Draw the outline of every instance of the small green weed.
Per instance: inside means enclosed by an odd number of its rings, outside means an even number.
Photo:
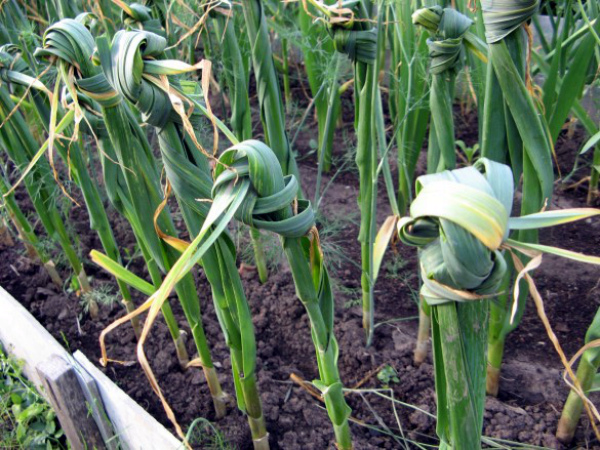
[[[390,365],[386,365],[377,373],[377,378],[384,387],[388,388],[390,384],[394,383],[398,383],[400,382],[397,371]]]
[[[460,140],[456,140],[455,142],[456,146],[460,148],[466,157],[469,165],[472,164],[473,160],[474,157],[479,150],[479,144],[475,144],[471,147],[467,146],[464,141]]]
[[[107,306],[112,308],[116,304],[118,304],[121,298],[118,294],[116,294],[111,286],[107,284],[101,284],[92,291],[82,294],[80,301],[83,311],[86,315],[89,311],[89,305],[93,302],[100,306]]]
[[[284,253],[278,236],[272,233],[265,232],[261,232],[261,236],[260,240],[269,272],[277,272],[284,259]],[[240,224],[235,234],[236,244],[240,260],[244,263],[250,265],[255,265],[254,248],[250,236],[250,227]]]
[[[22,374],[22,366],[19,362],[5,354],[0,347],[0,448],[17,448],[37,450],[46,449],[64,449],[69,448],[54,412],[32,385]]]
[[[234,448],[226,439],[221,431],[211,422],[204,418],[198,418],[192,422],[187,432],[186,437],[189,443],[195,447],[193,448],[201,448],[205,450],[234,450]]]
[[[394,280],[402,279],[404,275],[403,270],[406,266],[408,262],[398,255],[390,259],[386,262],[384,268],[385,268],[386,278]]]

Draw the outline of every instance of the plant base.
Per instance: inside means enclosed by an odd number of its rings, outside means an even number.
[[[81,269],[81,270],[77,276],[77,280],[78,280],[81,292],[82,293],[86,293],[91,291],[92,290],[88,280],[87,275],[84,270],[85,269]]]
[[[564,414],[563,414],[558,424],[556,435],[556,437],[562,444],[569,445],[573,439],[575,433],[578,420]]]
[[[489,365],[487,366],[486,389],[486,393],[496,398],[499,392],[500,373],[500,369]]]
[[[185,339],[186,333],[182,331],[174,342],[175,344],[178,361],[180,365],[183,369],[186,369],[190,361],[189,359],[189,355],[186,348],[185,343]]]
[[[424,362],[427,357],[429,348],[429,343],[431,323],[431,319],[429,315],[423,310],[423,307],[419,307],[419,327],[417,341],[415,348],[414,355],[414,361],[415,365],[419,366]]]
[[[97,320],[99,315],[99,307],[96,301],[90,300],[88,305],[88,309],[90,317],[94,320]]]
[[[566,445],[570,444],[573,439],[581,416],[584,409],[583,401],[575,391],[571,390],[564,405],[556,434],[557,439]],[[589,349],[580,360],[576,376],[583,390],[586,394],[592,386],[598,369],[597,364],[592,363],[587,357],[589,354]]]
[[[371,345],[373,337],[374,331],[373,327],[374,323],[373,312],[369,305],[364,305],[365,300],[365,296],[370,295],[367,293],[363,293],[363,328],[365,336],[365,346],[368,347]],[[369,303],[370,305],[370,298]]]
[[[1,221],[0,222],[0,241],[4,246],[11,247],[15,245],[15,243],[13,239],[7,226]]]
[[[50,260],[45,263],[44,262],[44,267],[51,279],[54,284],[58,287],[62,289],[63,285],[63,281],[59,274],[53,261],[51,260]]]
[[[428,341],[422,342],[424,341],[418,341],[415,347],[414,356],[414,360],[413,360],[415,365],[419,366],[426,360],[428,353],[429,346]]]
[[[590,186],[590,188],[588,192],[587,200],[587,204],[589,205],[593,205],[595,201],[599,196],[600,192],[599,190]]]
[[[226,414],[229,397],[221,388],[216,371],[214,367],[203,367],[203,369],[212,398],[215,411],[215,415],[217,419],[223,418]]]
[[[254,450],[270,450],[269,435],[266,431],[265,421],[263,415],[258,419],[248,417],[249,423],[253,437],[253,445]],[[262,436],[260,437],[254,437],[255,436]]]
[[[260,439],[254,439],[253,442],[253,446],[254,450],[268,450],[270,449],[269,440],[269,436],[267,433],[267,435]]]

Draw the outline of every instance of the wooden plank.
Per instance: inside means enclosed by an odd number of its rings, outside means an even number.
[[[73,365],[82,390],[89,408],[89,411],[92,415],[99,429],[104,441],[105,445],[108,450],[119,450],[118,440],[115,436],[112,425],[104,408],[102,399],[94,379],[85,369],[81,368],[75,359],[71,357],[70,361]]]
[[[88,372],[95,380],[107,414],[114,428],[118,439],[121,446],[127,449],[160,450],[174,450],[183,448],[182,443],[177,439],[152,416],[118,387],[86,358],[80,351],[76,351],[73,356],[81,368]]]
[[[43,386],[35,367],[42,362],[47,360],[54,354],[60,356],[64,359],[68,358],[68,353],[34,317],[18,302],[0,286],[0,340],[6,350],[18,359],[24,362],[23,373],[39,388]],[[40,389],[41,395],[47,395]]]
[[[49,399],[64,432],[73,450],[96,449],[101,450],[106,449],[102,435],[93,417],[89,412],[88,403],[81,388],[77,375],[72,365],[60,356],[52,355],[49,359],[38,364],[36,368]]]

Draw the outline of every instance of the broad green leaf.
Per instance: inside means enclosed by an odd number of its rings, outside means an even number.
[[[439,181],[435,183],[425,185],[411,205],[410,210],[412,218],[432,216],[446,219],[459,225],[474,235],[490,249],[495,250],[501,245],[507,227],[508,217],[503,205],[495,198],[479,190],[466,185],[447,181]]]
[[[522,139],[526,151],[537,176],[541,192],[544,198],[551,198],[554,179],[552,167],[550,140],[542,124],[541,118],[521,77],[509,53],[506,43],[502,42],[490,45],[490,55],[495,71],[516,126]]]
[[[600,210],[591,208],[576,208],[572,209],[568,209],[548,211],[517,217],[510,217],[508,225],[511,230],[532,230],[569,223],[600,215]]]
[[[599,132],[592,136],[584,145],[579,153],[580,155],[585,153],[595,146],[600,142],[600,130]]]

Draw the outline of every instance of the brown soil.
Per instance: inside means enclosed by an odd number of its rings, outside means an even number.
[[[400,382],[391,384],[388,391],[379,391],[403,403],[394,403],[374,393],[352,393],[347,396],[358,424],[351,425],[357,449],[416,447],[412,442],[435,444],[435,419],[426,413],[435,414],[435,397],[431,357],[418,368],[411,361],[417,326],[414,293],[418,286],[415,250],[401,245],[389,254],[376,288],[376,329],[374,346],[364,348],[360,309],[356,304],[360,282],[357,212],[357,176],[351,169],[325,178],[323,186],[332,181],[321,206],[325,216],[339,224],[335,233],[326,237],[324,244],[341,251],[332,267],[336,288],[336,335],[340,344],[340,370],[345,385],[351,387],[386,363],[396,369]],[[258,344],[258,376],[272,449],[332,449],[333,433],[322,405],[289,379],[292,372],[310,381],[318,376],[307,317],[295,294],[290,272],[283,266],[263,285],[251,277],[244,282],[252,310]],[[562,448],[554,436],[560,409],[568,391],[561,379],[560,363],[531,304],[520,327],[508,339],[499,399],[487,399],[484,432],[488,437],[553,448]],[[50,332],[71,351],[82,350],[92,361],[99,361],[98,336],[102,329],[123,314],[123,308],[103,306],[98,322],[83,315],[78,297],[63,293],[51,284],[39,267],[26,258],[20,246],[1,248],[0,284],[27,307]],[[600,304],[599,269],[549,257],[535,276],[551,322],[568,356],[582,345],[584,333]],[[212,406],[202,372],[197,369],[182,370],[178,365],[165,323],[159,319],[147,345],[147,354],[165,394],[181,424],[187,426],[199,416],[214,421]],[[225,389],[233,394],[229,356],[214,311],[205,277],[199,272],[197,280],[207,337]],[[171,427],[156,396],[152,392],[139,367],[112,364],[102,370],[162,423]],[[595,254],[600,253],[600,221],[564,226],[541,234],[541,242]],[[214,422],[234,448],[250,449],[250,436],[244,416],[232,405],[229,416]],[[132,330],[125,325],[108,337],[108,355],[117,360],[135,360],[135,339]],[[69,222],[78,236],[82,254],[101,248],[98,239],[91,233],[84,208],[72,208]],[[573,138],[562,137],[557,146],[557,156],[563,173],[568,172],[584,135],[578,129]],[[457,108],[457,137],[470,145],[476,141],[477,125],[473,114],[461,114]],[[552,207],[585,206],[584,186],[576,190],[557,191]],[[308,197],[313,197],[316,174],[314,154],[301,161],[302,182]],[[600,448],[585,417],[577,433],[574,447]],[[127,224],[111,212],[118,241],[132,253],[133,243]],[[90,263],[85,266],[95,285],[115,285],[109,277]],[[301,134],[296,146],[302,155],[317,132],[314,124]],[[378,218],[380,224],[390,212],[382,184]],[[371,376],[362,389],[385,389],[375,375]],[[346,108],[344,129],[351,135],[353,110]],[[172,303],[182,329],[188,327],[177,304]],[[339,145],[334,156],[339,160],[352,149]],[[142,275],[142,262],[135,258],[129,268]],[[20,194],[21,204],[27,205],[26,197]],[[187,349],[194,354],[191,338]]]

